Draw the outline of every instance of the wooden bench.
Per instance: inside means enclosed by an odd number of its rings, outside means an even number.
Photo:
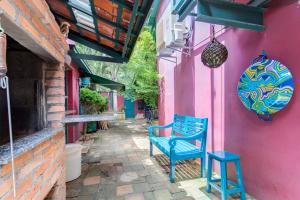
[[[205,177],[205,165],[207,129],[208,118],[197,118],[186,116],[174,115],[174,119],[173,123],[163,126],[153,126],[149,127],[150,151],[150,156],[153,156],[153,144],[170,159],[170,172],[169,176],[171,182],[174,182],[175,170],[176,161],[182,160],[186,160],[200,158],[201,160],[201,167],[200,171],[201,177]],[[154,129],[160,129],[163,128],[172,128],[171,137],[158,137],[154,135]]]

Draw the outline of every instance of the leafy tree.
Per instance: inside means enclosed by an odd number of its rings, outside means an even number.
[[[158,77],[156,62],[156,47],[155,40],[151,31],[149,27],[144,27],[140,34],[128,63],[120,64],[104,62],[91,61],[87,61],[87,63],[90,67],[93,72],[98,75],[125,84],[126,88],[124,95],[129,98],[133,100],[138,99],[143,99],[147,105],[153,108],[157,108],[158,90]],[[76,45],[76,46],[80,53],[83,53],[95,55],[105,55],[92,49],[86,47],[82,45]]]
[[[96,91],[94,91],[88,88],[81,88],[80,91],[80,100],[84,108],[86,114],[97,114],[97,113],[105,111],[107,109],[108,101],[107,97],[101,95]]]

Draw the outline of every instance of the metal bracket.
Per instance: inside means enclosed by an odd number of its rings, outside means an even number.
[[[178,48],[172,47],[167,47],[170,49],[184,54],[188,56],[191,56],[191,52],[192,48],[188,47],[185,47],[177,49]],[[187,52],[184,51],[187,50]]]

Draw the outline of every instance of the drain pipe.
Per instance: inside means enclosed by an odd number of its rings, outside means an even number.
[[[11,110],[10,99],[9,84],[9,80],[7,76],[6,75],[7,70],[6,59],[6,51],[7,45],[6,34],[5,34],[3,29],[0,23],[0,87],[5,90],[6,88],[7,102],[8,118],[9,124],[9,128],[10,146],[11,162],[12,170],[13,188],[14,200],[16,197],[16,184],[15,175],[14,156],[13,137],[12,133],[12,129]]]

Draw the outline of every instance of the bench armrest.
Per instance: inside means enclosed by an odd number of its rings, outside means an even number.
[[[200,133],[190,136],[175,136],[171,137],[169,141],[169,146],[170,144],[171,149],[175,147],[176,143],[177,140],[181,140],[188,141],[200,139],[202,134],[204,134],[204,131],[201,131]]]
[[[155,129],[160,129],[169,128],[173,126],[173,123],[172,123],[162,126],[157,125],[153,126],[151,126],[148,128],[149,136],[150,137],[154,136],[153,135],[154,128]]]

